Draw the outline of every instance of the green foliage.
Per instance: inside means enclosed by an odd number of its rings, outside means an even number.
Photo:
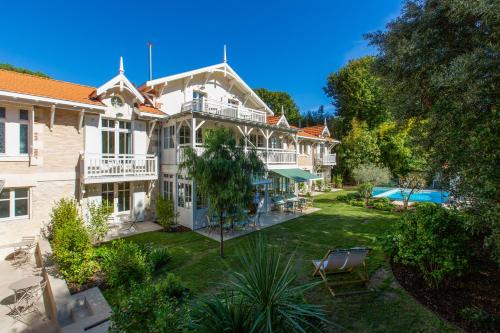
[[[160,196],[157,200],[156,205],[156,215],[158,223],[166,230],[170,230],[176,219],[178,215],[175,211],[175,209],[173,201],[169,199]]]
[[[407,209],[410,198],[412,194],[419,191],[424,188],[426,184],[426,180],[421,173],[416,172],[412,172],[405,176],[399,178],[398,183],[403,200],[404,208]]]
[[[336,188],[342,188],[343,180],[343,178],[341,174],[337,174],[333,176],[332,180],[334,183]]]
[[[468,262],[471,255],[467,245],[468,237],[465,227],[465,217],[460,213],[451,209],[446,209],[434,204],[421,205],[413,212],[404,214],[396,224],[395,229],[392,234],[394,260],[398,262],[416,267],[430,286],[436,288],[448,277],[459,276],[468,268]]]
[[[153,270],[157,270],[159,268],[163,266],[171,260],[171,256],[167,248],[163,247],[156,247],[152,249],[152,250],[148,255],[150,261],[153,268]]]
[[[314,181],[315,189],[317,191],[321,191],[323,186],[323,180],[319,179],[318,179]]]
[[[25,74],[28,74],[45,78],[49,78],[51,77],[42,72],[38,71],[31,71],[31,70],[19,67],[16,67],[6,63],[0,63],[0,69],[17,72]]]
[[[327,79],[327,85],[323,88],[327,96],[333,99],[333,104],[336,108],[338,117],[343,124],[339,133],[342,136],[347,133],[350,129],[351,122],[356,119],[367,124],[369,129],[373,129],[385,120],[389,119],[390,115],[388,108],[385,102],[385,94],[381,84],[380,79],[373,71],[373,65],[376,59],[372,56],[366,56],[361,58],[349,61],[348,64],[335,73],[330,74]]]
[[[352,177],[359,183],[370,183],[374,185],[385,185],[389,183],[391,176],[390,171],[386,168],[377,166],[373,164],[362,164],[352,170]]]
[[[197,183],[197,190],[208,198],[212,209],[220,216],[220,224],[224,224],[224,212],[238,212],[252,199],[252,176],[264,173],[264,165],[254,150],[246,154],[242,147],[238,146],[233,132],[228,128],[218,127],[207,136],[205,142],[205,149],[200,157],[193,149],[187,149],[185,161],[180,166],[180,171],[185,171]],[[220,256],[223,256],[223,228],[221,228]]]
[[[151,274],[151,266],[145,253],[136,243],[130,242],[121,239],[113,241],[109,247],[103,247],[107,250],[103,250],[100,254],[101,258],[101,265],[106,277],[106,283],[112,287],[123,287],[126,289],[131,286],[131,283],[147,281]]]
[[[366,206],[368,204],[368,200],[371,198],[374,185],[372,183],[368,182],[364,183],[362,183],[362,184],[358,186],[358,192],[360,196],[360,197],[364,198]]]
[[[254,89],[254,92],[273,110],[276,115],[281,115],[282,108],[287,119],[290,124],[298,125],[298,122],[301,117],[298,106],[289,94],[285,92],[275,91],[271,91],[267,89],[263,88]]]
[[[349,175],[351,170],[352,170],[363,164],[369,163],[372,164],[379,164],[380,160],[380,150],[377,144],[377,138],[374,132],[370,131],[366,123],[357,121],[356,119],[353,119],[351,125],[351,129],[346,136],[343,137],[337,149],[337,158],[339,163],[338,168],[341,173]]]
[[[98,265],[93,259],[93,247],[88,233],[84,225],[83,220],[78,211],[77,205],[75,200],[63,198],[54,205],[51,213],[52,233],[51,242],[54,258],[59,271],[67,282],[80,285],[87,281],[98,269]]]
[[[483,309],[475,306],[467,307],[461,310],[460,313],[461,317],[467,321],[475,328],[479,330],[490,330],[494,331],[498,324],[500,324],[500,318],[496,318],[491,314]]]
[[[226,323],[226,327],[218,331],[243,332],[282,332],[289,331],[304,332],[308,330],[320,329],[321,325],[326,321],[325,317],[326,313],[322,306],[303,303],[302,295],[317,284],[317,283],[296,284],[297,277],[290,257],[286,263],[282,262],[282,255],[274,248],[267,246],[263,239],[260,237],[253,241],[247,242],[245,246],[239,249],[237,256],[240,262],[241,272],[231,272],[230,283],[227,287],[227,294],[233,297],[225,297],[218,301],[202,301],[200,306],[204,309],[213,308],[209,311],[198,311],[198,320],[200,332],[205,332],[205,321],[209,322],[213,320],[208,316],[215,315]],[[242,310],[235,310],[242,305]],[[246,316],[250,316],[250,321]]]
[[[109,231],[108,220],[113,211],[113,206],[106,202],[99,204],[94,202],[90,202],[87,207],[88,211],[88,219],[87,229],[91,237],[93,243],[97,243],[101,242],[105,237]]]
[[[112,324],[109,332],[163,332],[167,333],[174,332],[182,332],[187,328],[190,318],[190,309],[185,300],[187,296],[186,290],[178,278],[169,273],[165,279],[156,284],[134,284],[128,293],[120,298],[119,304],[113,308],[113,312],[111,318]]]
[[[479,0],[472,2],[464,0],[450,1],[427,0],[423,1],[406,1],[401,15],[387,24],[387,30],[373,33],[367,36],[372,44],[378,48],[377,71],[394,92],[391,96],[391,104],[397,118],[403,120],[414,118],[425,125],[425,130],[418,133],[416,143],[428,153],[433,173],[440,173],[443,177],[442,185],[455,197],[464,199],[460,205],[471,213],[472,218],[469,222],[469,227],[477,239],[488,247],[500,263],[500,197],[498,168],[500,157],[498,146],[500,139],[499,89],[500,77],[500,21],[498,17],[500,6],[499,1]]]
[[[241,297],[233,295],[225,295],[220,297],[209,297],[203,298],[199,301],[194,309],[193,315],[194,321],[194,327],[197,332],[210,333],[229,332],[238,333],[251,332],[252,318],[249,305],[245,303]]]

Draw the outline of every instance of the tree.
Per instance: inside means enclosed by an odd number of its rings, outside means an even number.
[[[416,172],[412,172],[405,176],[399,178],[398,184],[402,198],[403,198],[404,209],[408,209],[408,203],[410,199],[411,195],[419,191],[424,188],[426,184],[426,180],[421,174]]]
[[[42,72],[38,71],[31,71],[31,70],[19,67],[16,67],[9,64],[4,63],[0,63],[0,69],[17,72],[25,74],[28,74],[45,78],[49,78],[51,77]]]
[[[90,202],[87,206],[88,215],[87,220],[87,229],[92,239],[93,244],[100,243],[105,237],[109,231],[108,220],[113,211],[113,206],[106,201],[102,205],[94,202]]]
[[[370,183],[373,185],[384,185],[388,184],[391,178],[390,172],[387,168],[378,166],[373,164],[363,164],[352,170],[352,175],[354,179],[355,179],[357,183]]]
[[[297,105],[290,95],[286,92],[275,91],[271,91],[265,88],[257,88],[259,89],[254,89],[255,93],[271,108],[276,115],[280,115],[282,108],[287,119],[291,124],[298,125],[299,120],[301,117],[299,109]]]
[[[500,74],[500,5],[499,1],[485,0],[468,1],[464,0],[424,1],[406,1],[401,15],[389,23],[386,30],[366,35],[372,44],[379,49],[376,65],[377,70],[394,92],[391,96],[391,107],[399,119],[415,118],[426,123],[427,129],[418,142],[429,154],[432,171],[441,173],[452,196],[461,199],[459,204],[470,212],[470,229],[489,247],[500,263],[500,189],[500,175],[498,168],[500,157],[498,146],[500,139],[499,88]]]
[[[207,197],[211,208],[219,215],[220,229],[220,256],[224,257],[223,242],[223,228],[226,214],[239,211],[252,199],[252,177],[264,173],[264,165],[253,149],[246,153],[242,147],[238,146],[233,132],[229,128],[219,127],[207,134],[204,151],[199,157],[194,149],[188,149],[185,160],[180,166],[180,170],[186,170],[188,175],[195,181],[198,191]]]
[[[367,123],[369,129],[373,129],[381,123],[389,118],[390,114],[385,102],[385,92],[380,82],[380,78],[375,74],[372,68],[376,58],[370,56],[366,56],[361,58],[349,61],[347,65],[342,68],[337,72],[330,74],[327,79],[327,85],[323,88],[326,95],[332,99],[332,104],[336,107],[337,113],[337,117],[344,123],[342,127],[343,131],[339,133],[342,137],[345,134],[354,118]]]
[[[170,230],[176,219],[179,213],[175,211],[174,202],[170,199],[164,198],[160,196],[157,201],[156,206],[156,212],[158,223],[162,226],[164,230]]]
[[[346,136],[341,139],[341,143],[337,147],[338,164],[337,169],[344,175],[350,175],[351,171],[363,164],[371,163],[372,164],[378,164],[380,160],[380,150],[377,144],[377,139],[375,134],[371,131],[369,131],[367,124],[364,122],[360,122],[356,119],[353,119],[351,123],[351,129]]]

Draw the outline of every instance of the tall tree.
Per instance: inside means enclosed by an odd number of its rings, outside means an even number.
[[[298,106],[293,99],[287,92],[275,91],[271,91],[265,88],[257,88],[259,89],[254,89],[255,93],[273,110],[275,114],[280,115],[282,108],[287,119],[291,124],[298,125],[298,122],[301,117]]]
[[[327,85],[323,88],[327,96],[332,97],[332,104],[336,107],[337,113],[337,117],[344,123],[341,127],[344,131],[339,135],[344,135],[349,128],[352,119],[356,118],[360,121],[365,121],[369,129],[373,129],[381,123],[388,119],[390,114],[386,105],[384,97],[384,91],[381,84],[380,79],[373,71],[374,57],[367,56],[358,59],[352,60],[337,72],[330,74],[327,79]]]
[[[500,164],[500,153],[498,147],[500,140],[499,86],[500,72],[500,2],[493,0],[430,0],[426,1],[406,1],[401,15],[389,23],[386,30],[370,34],[366,37],[379,49],[376,65],[380,73],[395,92],[392,96],[392,107],[399,118],[414,118],[425,121],[427,129],[418,141],[430,154],[433,170],[443,175],[444,183],[452,193],[472,214],[471,228],[490,248],[500,263],[500,174],[497,169]]]
[[[188,149],[185,160],[180,166],[180,170],[185,170],[189,176],[195,181],[198,191],[207,197],[211,208],[219,215],[220,231],[220,256],[224,257],[223,234],[223,226],[225,222],[225,218],[228,214],[242,210],[252,198],[252,177],[264,173],[264,165],[257,155],[255,151],[244,152],[242,145],[238,145],[233,132],[229,128],[219,127],[207,134],[203,153],[199,157],[194,149]]]
[[[0,69],[17,72],[46,78],[51,78],[48,75],[42,72],[38,71],[34,71],[27,69],[19,67],[16,67],[10,64],[4,63],[0,63]]]

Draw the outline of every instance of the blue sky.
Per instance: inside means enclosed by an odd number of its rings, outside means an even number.
[[[119,58],[123,54],[127,77],[138,85],[148,79],[148,58],[147,41],[153,41],[153,77],[155,78],[221,62],[223,45],[227,43],[229,63],[251,87],[262,87],[290,92],[302,111],[316,108],[321,104],[328,106],[330,102],[322,91],[328,74],[340,68],[350,59],[374,52],[361,37],[365,33],[384,28],[385,24],[400,12],[401,0],[378,0],[350,1],[346,0],[232,1],[92,1],[9,1],[1,5],[3,14],[0,32],[0,62],[42,71],[57,79],[98,86],[117,74]]]

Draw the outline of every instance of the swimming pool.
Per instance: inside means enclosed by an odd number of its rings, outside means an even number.
[[[435,190],[423,190],[412,194],[409,201],[420,202],[431,202],[440,204],[448,202],[448,192],[441,191]],[[403,197],[401,193],[399,188],[378,187],[374,187],[372,194],[373,197],[386,197],[392,200],[403,200]]]

